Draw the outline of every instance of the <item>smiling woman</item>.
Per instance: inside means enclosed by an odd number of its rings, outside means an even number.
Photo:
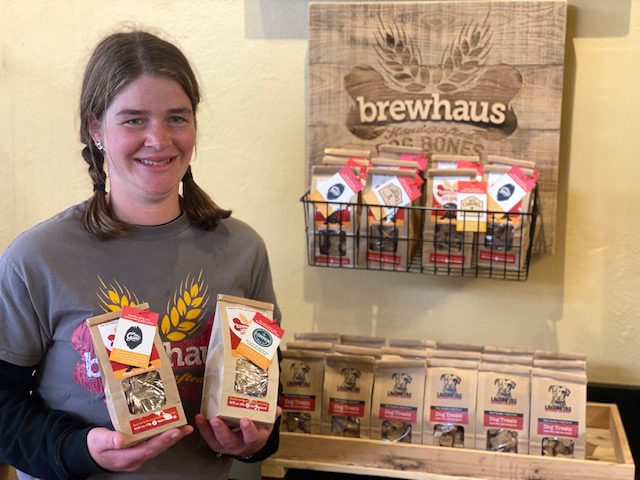
[[[95,189],[91,197],[20,235],[0,256],[0,322],[17,335],[0,337],[0,460],[17,467],[19,479],[118,478],[153,478],[226,479],[233,459],[257,462],[277,450],[279,425],[260,425],[244,417],[233,431],[217,417],[205,418],[200,412],[205,365],[218,293],[274,303],[274,320],[280,319],[265,244],[255,231],[216,205],[194,182],[189,166],[196,141],[196,113],[200,98],[198,85],[188,61],[177,47],[149,33],[136,31],[111,35],[98,44],[86,67],[80,103],[82,153]],[[144,301],[160,315],[158,333],[170,352],[171,364],[188,425],[168,430],[127,448],[124,435],[113,429],[86,319],[105,312],[115,312]]]
[[[81,125],[80,137],[84,144],[83,157],[88,164],[95,192],[84,213],[86,230],[100,238],[115,238],[126,234],[130,225],[151,225],[165,223],[177,217],[182,207],[191,222],[213,229],[221,218],[227,218],[231,212],[220,208],[193,181],[189,166],[195,141],[196,114],[200,98],[198,83],[188,61],[177,47],[147,32],[133,32],[110,35],[98,45],[87,65],[81,93],[80,109]],[[106,192],[106,176],[103,166],[106,158],[109,174],[109,193]],[[183,199],[178,196],[180,179],[183,179]]]
[[[116,216],[121,220],[131,224],[146,225],[156,225],[169,222],[180,215],[179,194],[179,183],[189,166],[196,138],[195,122],[189,99],[179,84],[172,79],[144,74],[131,82],[116,95],[100,121],[91,116],[90,127],[92,139],[102,144],[108,167],[110,181],[109,202]]]

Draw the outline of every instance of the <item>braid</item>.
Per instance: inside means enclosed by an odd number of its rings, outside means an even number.
[[[120,237],[126,234],[130,227],[126,224],[117,220],[107,200],[105,185],[107,177],[104,171],[104,160],[103,153],[95,147],[90,140],[83,149],[82,154],[85,161],[89,164],[88,171],[94,186],[94,193],[87,203],[82,218],[85,229],[91,234],[100,239],[107,239]]]
[[[192,224],[199,225],[209,231],[213,230],[218,224],[220,219],[228,218],[231,214],[231,210],[227,210],[223,209],[216,204],[205,191],[200,188],[193,179],[190,165],[182,179],[183,187],[183,199],[182,203],[183,209]]]

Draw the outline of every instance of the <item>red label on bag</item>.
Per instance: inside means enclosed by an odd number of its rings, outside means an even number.
[[[430,421],[433,422],[445,423],[462,424],[468,424],[468,409],[464,408],[443,407],[433,406],[432,405],[430,413]]]
[[[130,425],[132,433],[135,434],[154,429],[166,424],[178,421],[180,418],[176,406],[168,409],[157,411],[143,417],[140,417],[130,421]]]
[[[482,260],[502,263],[511,264],[516,264],[516,255],[512,254],[500,253],[488,251],[481,250],[478,257]]]
[[[329,414],[334,415],[349,416],[364,417],[365,407],[364,401],[354,400],[350,400],[331,398],[329,405]]]
[[[516,430],[523,430],[523,415],[514,413],[490,411],[485,411],[484,414],[483,426],[491,428],[502,428]]]
[[[301,411],[315,411],[315,407],[316,401],[315,396],[282,395],[281,398],[281,405],[284,410]]]
[[[367,252],[367,260],[370,262],[377,262],[381,263],[386,264],[400,265],[401,258],[400,256],[388,253],[376,252]]]
[[[441,254],[431,253],[429,257],[430,263],[443,264],[464,265],[464,255],[459,255]]]
[[[316,264],[342,265],[351,265],[351,259],[346,256],[335,256],[317,255],[313,258]]]
[[[232,407],[263,412],[267,412],[269,409],[269,403],[261,401],[251,399],[251,400],[243,398],[231,396],[227,398],[227,406]]]
[[[400,421],[407,423],[416,423],[417,419],[417,408],[415,407],[387,404],[381,404],[379,412],[379,420]]]
[[[538,423],[537,432],[539,435],[575,438],[579,437],[579,426],[578,422],[571,421],[567,421],[545,418],[539,418]]]

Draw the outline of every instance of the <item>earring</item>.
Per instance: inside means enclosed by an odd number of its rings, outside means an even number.
[[[98,150],[103,151],[104,149],[104,147],[101,141],[100,140],[96,140],[98,141],[95,141],[95,145]]]

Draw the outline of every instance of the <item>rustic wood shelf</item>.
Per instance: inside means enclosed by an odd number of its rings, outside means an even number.
[[[373,440],[289,433],[282,432],[279,452],[275,456],[262,463],[262,479],[284,478],[288,469],[298,469],[417,480],[480,480],[633,480],[635,468],[618,409],[615,404],[587,403],[587,458],[583,460],[458,449],[425,445],[399,444]]]

